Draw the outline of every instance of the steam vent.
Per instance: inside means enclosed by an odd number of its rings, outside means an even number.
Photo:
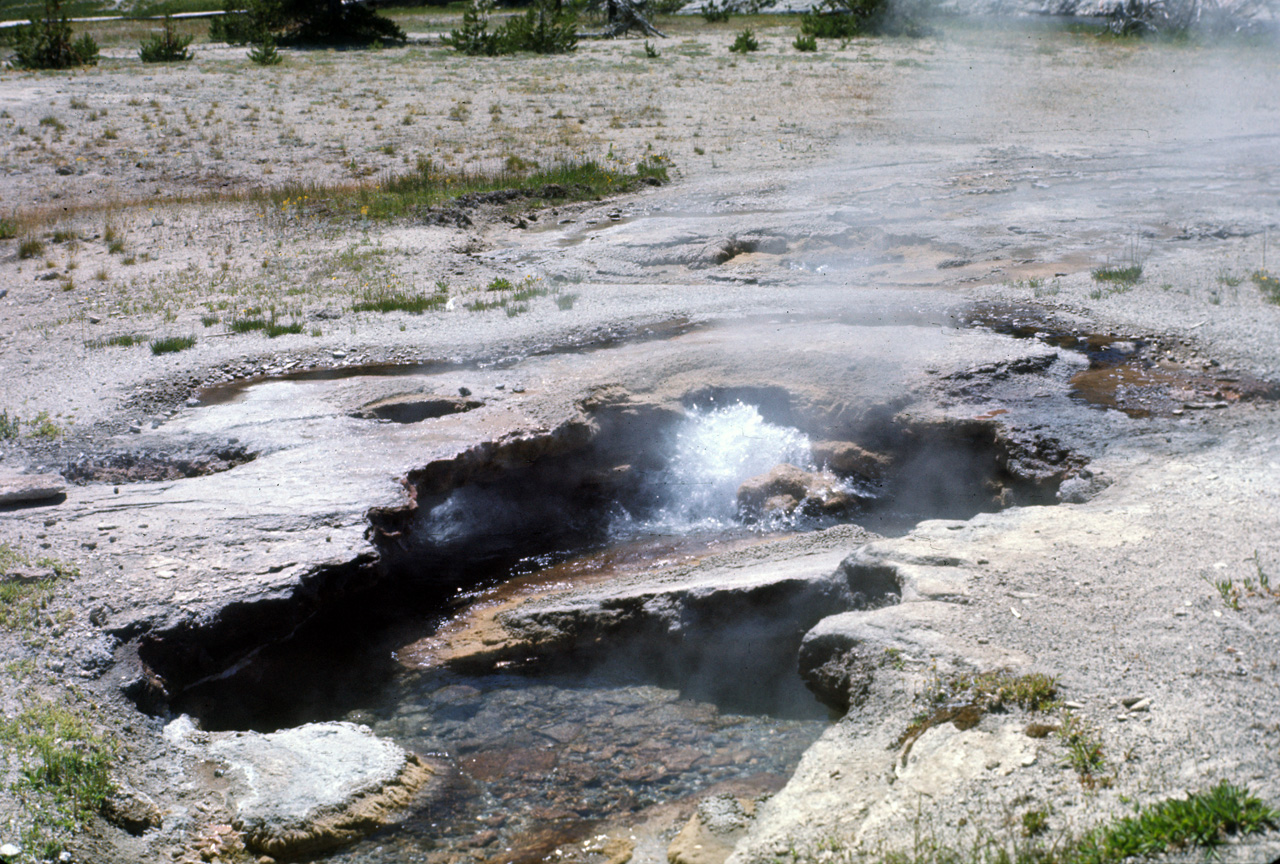
[[[251,46],[234,44],[257,10],[147,21],[100,7],[39,11],[0,47],[0,365],[0,739],[0,862],[400,864],[827,864],[1170,861],[1280,862],[1280,605],[1280,281],[1280,86],[1275,12],[1265,4],[1174,2],[1100,6],[883,6],[867,20],[841,3],[824,10],[670,9],[624,3],[597,10],[345,6],[330,18],[257,22]],[[49,57],[84,61],[69,71],[38,71]],[[194,54],[151,63],[164,46]]]

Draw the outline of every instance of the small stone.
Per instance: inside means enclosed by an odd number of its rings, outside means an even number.
[[[470,396],[472,391],[468,387],[463,386],[458,388],[459,395],[465,397]]]
[[[7,858],[17,856],[22,852],[21,848],[11,843],[6,843],[0,846],[0,857],[5,857]]]
[[[100,317],[93,315],[88,316],[89,323],[94,325],[102,323],[102,319]]]
[[[1151,701],[1149,698],[1143,698],[1132,704],[1127,706],[1131,712],[1144,712],[1150,709]]]
[[[134,434],[138,434],[142,431],[142,427],[139,423],[134,423],[129,426],[129,432]]]

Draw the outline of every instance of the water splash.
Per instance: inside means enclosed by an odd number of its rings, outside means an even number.
[[[798,430],[766,422],[756,407],[740,403],[711,409],[694,408],[671,434],[670,457],[664,469],[647,478],[656,509],[638,524],[615,525],[615,529],[683,533],[741,528],[736,490],[746,480],[767,472],[782,462],[810,471],[818,470],[811,455],[809,438]]]

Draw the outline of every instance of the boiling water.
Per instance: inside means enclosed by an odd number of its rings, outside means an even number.
[[[611,525],[612,536],[621,538],[646,534],[736,533],[744,530],[736,494],[744,481],[763,474],[785,462],[807,471],[819,470],[812,457],[809,438],[797,429],[766,422],[757,407],[739,402],[725,407],[690,409],[686,417],[670,432],[669,458],[663,469],[646,478],[645,484],[654,508],[642,513],[621,513]],[[753,530],[775,531],[814,527],[797,514],[770,518],[751,526]]]

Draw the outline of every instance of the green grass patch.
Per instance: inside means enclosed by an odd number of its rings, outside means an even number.
[[[22,802],[21,846],[37,859],[55,860],[63,848],[66,837],[84,826],[93,814],[98,811],[112,790],[109,772],[115,749],[114,741],[94,730],[85,705],[36,697],[27,700],[21,712],[11,719],[0,720],[0,740],[17,765],[17,776],[9,788]]]
[[[492,203],[504,203],[518,199],[531,203],[589,200],[632,191],[645,183],[665,183],[668,179],[668,160],[661,156],[652,156],[631,167],[603,165],[594,161],[566,162],[556,166],[528,171],[499,170],[491,172],[448,172],[427,159],[421,160],[414,172],[370,185],[344,186],[296,186],[268,192],[270,203],[277,209],[287,206],[284,202],[306,201],[305,212],[382,220],[394,219],[420,214],[426,210],[466,196],[482,197],[487,193],[503,193],[492,197]]]
[[[1241,787],[1223,781],[1207,791],[1190,794],[1184,799],[1169,799],[1142,809],[1134,816],[1121,819],[1090,833],[1080,845],[1075,860],[1085,864],[1109,864],[1133,857],[1151,857],[1187,848],[1215,849],[1230,835],[1248,835],[1280,827],[1280,813],[1268,807]]]
[[[151,340],[150,349],[153,355],[159,355],[179,352],[193,347],[197,341],[195,336],[172,336]]]
[[[1141,279],[1143,272],[1143,267],[1138,263],[1125,266],[1110,266],[1094,269],[1091,275],[1095,281],[1127,286],[1135,285]]]
[[[32,630],[40,624],[40,616],[48,607],[54,595],[56,585],[63,579],[77,575],[75,568],[51,558],[43,557],[35,560],[35,567],[48,573],[51,577],[31,580],[16,579],[0,581],[0,628],[25,632]],[[6,574],[31,565],[29,557],[18,548],[8,543],[0,543],[0,573]]]
[[[266,319],[259,317],[246,317],[244,318],[236,318],[231,321],[228,326],[231,332],[242,334],[260,330],[265,330],[269,324]]]
[[[18,258],[24,260],[39,257],[45,253],[45,245],[43,241],[36,238],[29,238],[20,243],[18,251]]]
[[[392,291],[378,293],[368,292],[362,300],[355,303],[352,308],[354,312],[373,312],[386,313],[399,311],[417,314],[443,309],[448,300],[448,294],[439,292],[431,294],[409,293]]]
[[[303,329],[302,322],[295,321],[288,324],[285,324],[272,321],[263,329],[268,338],[276,338],[283,335],[301,333]]]
[[[147,342],[147,336],[136,334],[117,334],[111,336],[85,341],[86,348],[99,349],[111,347],[130,347]]]

